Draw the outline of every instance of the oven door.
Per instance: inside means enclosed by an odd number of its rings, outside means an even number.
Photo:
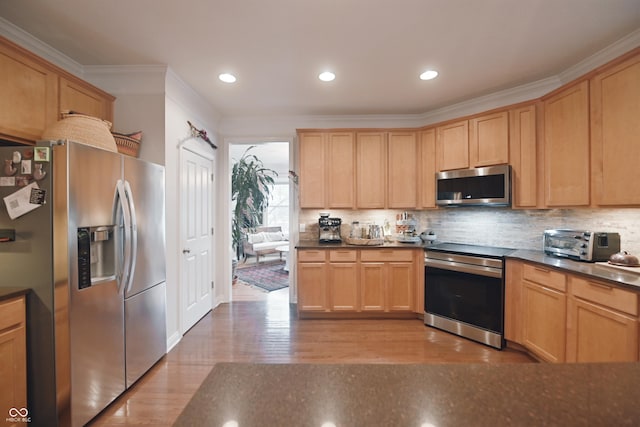
[[[496,348],[503,348],[503,302],[504,297],[502,271],[489,271],[485,268],[465,265],[458,268],[453,267],[431,266],[428,261],[425,270],[425,324],[439,328],[478,341]]]

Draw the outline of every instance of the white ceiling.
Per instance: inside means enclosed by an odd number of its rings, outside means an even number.
[[[213,105],[222,117],[300,115],[420,114],[454,103],[552,76],[583,60],[640,27],[640,0],[327,0],[323,1],[295,0],[1,0],[0,16],[83,65],[121,65],[166,64]],[[433,81],[420,81],[417,76],[428,67],[437,69],[441,75]],[[331,83],[321,83],[316,76],[325,69],[332,69],[338,77]],[[233,72],[239,80],[233,85],[221,83],[216,76],[222,72]]]

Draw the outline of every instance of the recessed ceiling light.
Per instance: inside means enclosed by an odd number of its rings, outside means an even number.
[[[335,79],[335,74],[331,72],[327,71],[320,73],[318,77],[318,78],[323,81],[327,82],[331,81]]]
[[[223,73],[218,76],[218,77],[220,80],[226,83],[233,83],[236,81],[236,77],[234,75],[227,73]]]
[[[420,75],[420,79],[423,80],[429,80],[433,79],[438,76],[438,72],[434,70],[427,70]]]

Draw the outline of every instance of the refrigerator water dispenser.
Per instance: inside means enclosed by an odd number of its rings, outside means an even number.
[[[116,263],[114,230],[115,226],[101,226],[97,227],[88,227],[78,228],[77,232],[78,248],[78,286],[80,290],[102,282],[114,280],[116,276]]]

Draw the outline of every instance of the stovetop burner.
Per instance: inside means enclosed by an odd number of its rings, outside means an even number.
[[[453,243],[452,243],[439,243],[426,248],[427,251],[432,251],[452,253],[493,258],[500,258],[513,252],[516,249],[508,248],[474,245]]]

